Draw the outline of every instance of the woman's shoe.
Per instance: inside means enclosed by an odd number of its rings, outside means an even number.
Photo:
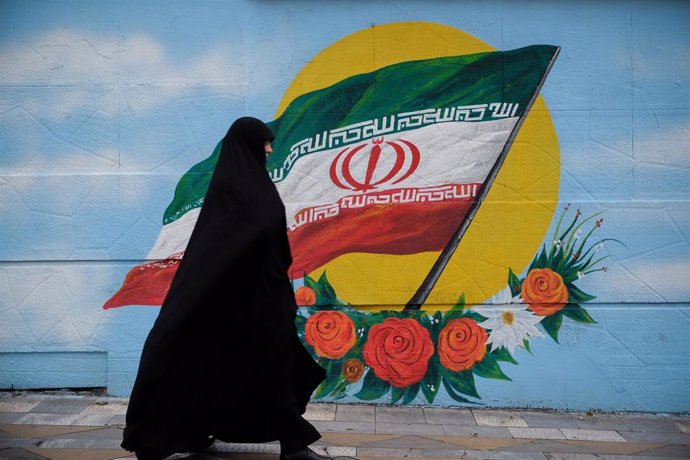
[[[323,456],[315,452],[307,447],[306,449],[289,454],[280,454],[280,460],[332,460],[332,457],[327,456]]]
[[[144,448],[142,449],[135,449],[135,455],[138,460],[162,460],[168,457],[169,455],[160,452],[152,449]]]
[[[208,436],[201,439],[197,442],[194,443],[190,451],[194,453],[199,453],[203,452],[215,442],[215,436]]]

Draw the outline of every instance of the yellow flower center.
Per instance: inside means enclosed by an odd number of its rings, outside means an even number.
[[[512,326],[513,323],[515,318],[514,317],[514,313],[510,311],[506,311],[502,313],[502,320],[504,324],[508,326]]]

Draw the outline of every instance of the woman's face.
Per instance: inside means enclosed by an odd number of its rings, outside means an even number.
[[[272,152],[272,143],[270,140],[266,140],[264,144],[264,149],[266,157],[267,159]]]

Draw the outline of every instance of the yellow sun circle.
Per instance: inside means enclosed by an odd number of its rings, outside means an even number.
[[[423,306],[426,310],[445,309],[454,304],[463,293],[467,304],[481,303],[507,285],[508,269],[518,274],[530,263],[541,243],[552,218],[557,200],[560,170],[560,157],[557,138],[549,112],[542,98],[538,97],[517,136],[501,170],[450,261]],[[372,26],[340,39],[319,53],[299,72],[285,92],[275,116],[280,116],[291,101],[303,94],[329,86],[355,74],[366,73],[398,62],[491,51],[496,49],[467,33],[446,25],[424,22],[399,22]],[[425,252],[406,256],[356,253],[341,256],[314,271],[311,276],[317,278],[325,271],[339,298],[356,307],[367,309],[401,309],[416,292],[440,252]]]

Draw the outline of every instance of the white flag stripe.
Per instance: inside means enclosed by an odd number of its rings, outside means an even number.
[[[401,139],[417,146],[420,152],[419,166],[411,175],[401,182],[393,183],[401,174],[376,188],[377,192],[400,188],[419,188],[453,184],[483,183],[519,118],[513,117],[504,119],[481,122],[458,122],[434,124],[415,130],[385,135],[379,162],[371,182],[379,181],[393,167],[395,156],[391,146],[384,144],[391,142],[403,145]],[[360,183],[364,181],[369,161],[370,152],[374,145],[371,139],[348,147],[328,150],[301,157],[293,166],[287,178],[275,184],[284,201],[289,225],[294,224],[296,213],[305,206],[322,206],[336,203],[340,198],[363,192],[346,189],[333,185],[330,175],[332,161],[342,152],[341,160],[336,163],[335,173],[338,180],[346,185],[342,158],[360,145],[367,144],[351,156],[349,171]],[[408,154],[404,161],[402,172],[410,165],[411,158]]]
[[[467,122],[439,123],[411,131],[407,131],[384,136],[384,142],[394,142],[403,139],[416,145],[420,151],[420,159],[418,169],[406,179],[396,184],[388,183],[377,188],[376,192],[402,188],[426,188],[454,184],[482,183],[496,160],[518,119],[509,118],[482,122]],[[332,205],[342,198],[363,193],[343,189],[333,185],[330,176],[331,162],[343,148],[338,148],[308,155],[300,158],[293,167],[287,178],[276,185],[286,207],[286,213],[289,227],[296,227],[296,213],[301,209],[318,206]],[[147,256],[149,260],[163,259],[184,251],[201,209],[193,208],[171,223],[164,225],[154,245]],[[361,155],[354,155],[350,166],[351,174],[361,180],[365,177],[371,143],[362,148]],[[379,181],[392,166],[395,160],[393,155],[381,155],[378,170],[371,181]],[[412,160],[409,155],[404,158],[402,171],[406,171]],[[341,181],[345,181],[342,171],[336,168],[336,174]],[[392,147],[381,145],[385,150]]]
[[[201,208],[197,207],[190,210],[181,217],[170,223],[163,226],[153,247],[147,255],[147,259],[164,259],[174,254],[182,252],[186,249],[187,244],[199,215]]]

